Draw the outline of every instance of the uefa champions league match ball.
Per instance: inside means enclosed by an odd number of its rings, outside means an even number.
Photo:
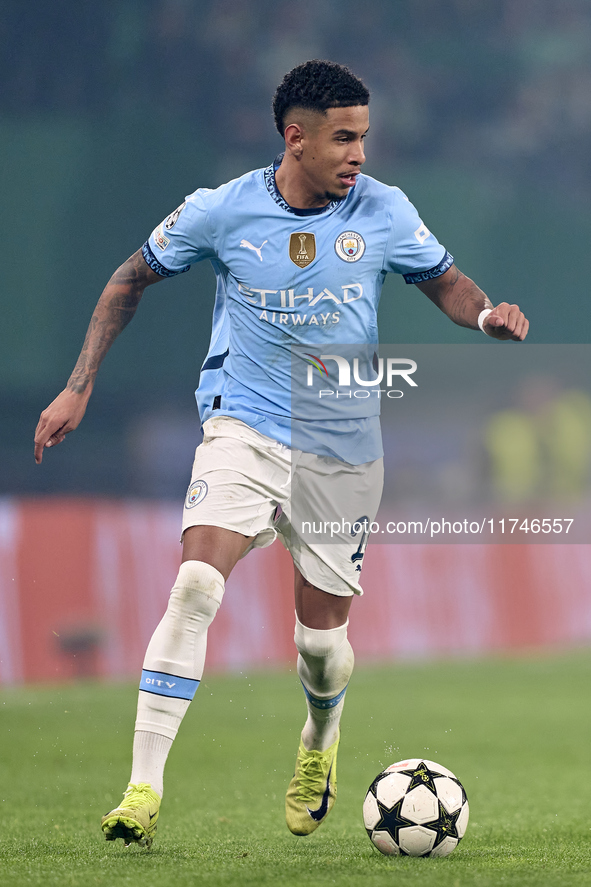
[[[377,849],[386,855],[404,855],[422,857],[443,857],[451,853],[465,834],[469,816],[469,807],[464,787],[451,771],[432,761],[415,758],[394,763],[379,774],[368,789],[363,806],[363,819],[368,836]]]

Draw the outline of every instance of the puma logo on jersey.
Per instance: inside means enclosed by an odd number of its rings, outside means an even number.
[[[239,247],[247,248],[257,253],[258,256],[261,262],[263,262],[263,258],[261,253],[263,246],[269,241],[267,240],[264,241],[259,248],[258,248],[253,245],[248,241],[244,239],[242,239]]]

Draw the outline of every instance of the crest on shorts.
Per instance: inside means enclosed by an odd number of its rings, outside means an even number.
[[[355,262],[362,258],[365,251],[366,245],[362,236],[356,232],[352,231],[342,232],[337,239],[335,243],[335,251],[340,258],[347,262]]]
[[[289,254],[290,258],[298,267],[303,268],[307,266],[313,262],[316,256],[316,251],[315,234],[308,232],[296,232],[291,234],[289,244]]]
[[[191,508],[197,505],[206,497],[208,490],[208,484],[203,480],[197,480],[191,484],[187,492],[186,503],[185,508]]]

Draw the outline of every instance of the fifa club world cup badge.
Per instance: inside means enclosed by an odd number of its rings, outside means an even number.
[[[316,251],[315,234],[308,232],[295,232],[291,234],[289,244],[289,254],[290,258],[298,267],[303,268],[307,266],[313,262],[316,256]]]
[[[356,262],[363,256],[366,247],[365,242],[361,235],[352,231],[341,233],[335,243],[335,250],[338,256],[343,260],[347,262]]]

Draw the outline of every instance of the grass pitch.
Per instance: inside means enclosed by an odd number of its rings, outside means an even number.
[[[0,755],[0,883],[6,887],[25,885],[137,885],[141,887],[300,885],[466,887],[473,885],[591,885],[591,775],[589,686],[591,678],[591,654],[584,652],[560,656],[356,669],[348,694],[339,757],[339,793],[336,807],[324,825],[307,839],[291,836],[284,823],[284,795],[293,767],[305,706],[295,673],[205,676],[170,756],[159,828],[152,852],[105,843],[99,828],[100,816],[119,802],[128,778],[136,693],[135,686],[86,683],[61,688],[2,691],[2,739]],[[425,756],[451,768],[465,785],[472,810],[467,835],[450,857],[439,860],[382,857],[370,844],[362,824],[361,807],[368,785],[382,768],[401,758]]]

